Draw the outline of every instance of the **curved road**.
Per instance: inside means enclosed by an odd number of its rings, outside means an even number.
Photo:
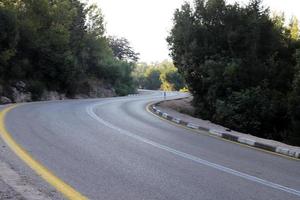
[[[161,120],[145,110],[146,105],[150,102],[162,99],[162,94],[158,92],[147,92],[142,95],[117,98],[106,98],[94,100],[76,100],[60,101],[25,104],[14,109],[7,114],[5,123],[8,131],[12,134],[13,138],[37,160],[78,191],[89,198],[94,199],[116,200],[120,199],[129,200],[150,200],[154,199],[165,200],[203,200],[222,199],[227,200],[244,199],[259,200],[263,199],[282,200],[291,200],[300,199],[300,162],[281,157],[228,142],[176,126]],[[178,98],[184,95],[179,93],[172,93],[172,98]]]

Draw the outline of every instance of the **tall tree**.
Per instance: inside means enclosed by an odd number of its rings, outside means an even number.
[[[298,20],[294,15],[291,19],[289,26],[289,29],[291,37],[294,40],[299,40],[300,35],[299,30],[299,22]]]
[[[292,89],[296,62],[294,56],[295,51],[299,46],[297,35],[296,20],[290,28],[284,27],[283,17],[270,17],[269,9],[262,7],[262,0],[251,0],[247,6],[241,6],[237,3],[228,5],[225,0],[196,0],[194,5],[186,3],[174,13],[174,25],[167,40],[170,46],[171,55],[178,70],[183,76],[194,97],[194,102],[199,116],[225,125],[238,130],[269,138],[285,140],[291,117],[288,113],[287,98]],[[249,112],[249,107],[254,107]]]
[[[101,10],[96,4],[92,4],[86,9],[87,17],[87,24],[86,22],[88,32],[92,34],[97,37],[103,37],[103,36],[105,32],[105,25],[104,18],[103,14]]]
[[[300,144],[300,103],[299,105],[300,99],[300,49],[298,49],[295,55],[295,56],[297,60],[296,70],[293,83],[293,89],[290,95],[289,100],[289,110],[291,117],[291,131],[289,139],[289,142],[293,144],[298,145]]]
[[[0,79],[4,79],[5,71],[8,67],[11,60],[15,55],[16,53],[16,47],[19,39],[18,32],[17,16],[15,11],[6,9],[7,8],[0,7],[0,60]]]
[[[29,92],[35,101],[40,99],[43,93],[49,91],[56,91],[71,97],[79,93],[89,94],[90,89],[95,86],[95,82],[104,86],[113,88],[123,94],[134,91],[131,74],[134,63],[119,60],[114,57],[113,52],[105,35],[105,24],[101,9],[94,5],[88,6],[79,0],[0,0],[0,88],[5,88],[0,91],[0,96],[4,95],[14,100],[15,86],[21,81],[23,86],[22,92]],[[124,85],[122,91],[117,89],[120,85]]]
[[[120,60],[123,60],[137,62],[139,58],[139,54],[135,52],[131,46],[130,45],[129,41],[125,38],[109,37],[109,44],[113,52],[114,56]]]

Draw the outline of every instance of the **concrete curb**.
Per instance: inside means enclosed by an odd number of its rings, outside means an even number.
[[[236,136],[236,135],[225,132],[212,129],[207,129],[206,127],[202,127],[196,124],[191,123],[172,116],[167,113],[163,113],[163,112],[156,108],[157,103],[150,105],[149,109],[152,113],[157,115],[165,119],[174,123],[179,124],[188,128],[196,130],[205,131],[214,136],[217,137],[236,142],[250,146],[268,151],[273,152],[287,156],[294,158],[300,159],[300,150],[289,149],[284,147],[278,146],[273,146],[269,144],[262,143],[248,138],[240,137]]]
[[[129,97],[134,96],[140,96],[140,94],[128,94],[127,96]]]

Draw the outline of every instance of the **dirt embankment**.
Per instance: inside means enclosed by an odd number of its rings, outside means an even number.
[[[0,104],[18,103],[25,102],[29,102],[39,100],[43,101],[50,100],[76,99],[90,98],[111,97],[117,96],[117,95],[114,89],[111,85],[104,83],[101,81],[89,80],[79,88],[75,95],[69,96],[63,93],[55,91],[50,91],[46,90],[40,91],[36,93],[30,91],[30,87],[23,81],[19,81],[11,85],[4,87],[0,85]]]
[[[183,99],[173,100],[161,102],[158,104],[159,106],[171,109],[181,113],[186,114],[192,116],[196,115],[195,114],[195,109],[192,105],[192,103],[193,97],[188,97]]]

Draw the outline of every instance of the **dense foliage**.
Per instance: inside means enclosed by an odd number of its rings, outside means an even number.
[[[123,95],[134,91],[133,81],[131,77],[132,70],[137,57],[131,61],[122,58],[117,55],[115,56],[110,44],[109,40],[105,35],[104,19],[100,9],[96,5],[88,6],[82,3],[78,0],[0,0],[0,86],[3,86],[0,96],[11,97],[12,93],[10,87],[20,81],[26,84],[26,90],[32,93],[33,99],[40,99],[43,91],[55,91],[65,94],[70,98],[77,94],[88,94],[94,82],[98,83],[97,87],[101,87],[101,84],[114,89],[118,94]],[[135,53],[130,48],[130,56]]]
[[[139,58],[139,54],[135,52],[131,46],[130,45],[129,41],[125,38],[110,37],[109,39],[109,43],[115,57],[119,59],[120,60],[124,60],[137,62]]]
[[[164,61],[160,63],[154,63],[149,65],[145,63],[138,63],[133,73],[133,75],[135,79],[136,84],[141,88],[149,89],[153,90],[157,90],[159,89],[167,91],[173,91],[183,89],[185,86],[184,80],[175,67],[172,62],[166,61]]]
[[[261,0],[252,0],[247,6],[242,6],[237,3],[230,5],[224,0],[196,0],[193,6],[187,2],[175,12],[173,28],[168,39],[172,57],[176,66],[185,79],[190,91],[194,97],[194,104],[197,109],[197,115],[201,117],[224,125],[231,128],[267,138],[270,138],[295,144],[300,144],[300,58],[300,46],[298,22],[294,17],[286,27],[283,15],[271,15],[268,9],[263,8]]]

